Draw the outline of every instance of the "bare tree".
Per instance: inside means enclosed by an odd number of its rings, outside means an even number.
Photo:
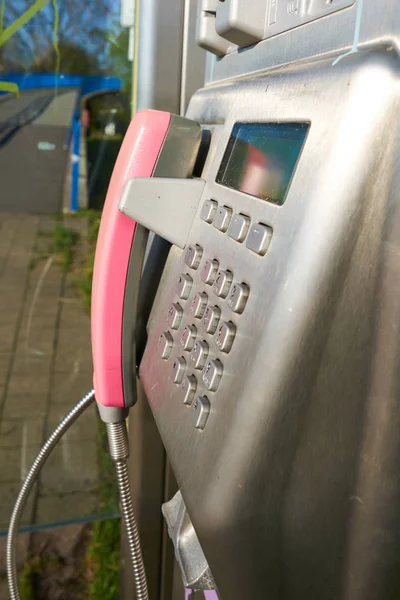
[[[108,37],[110,29],[115,23],[115,15],[112,11],[115,6],[115,0],[57,0],[58,32],[55,27],[56,22],[54,5],[51,1],[22,28],[3,45],[0,60],[0,70],[45,71],[52,71],[56,70],[57,56],[54,43],[57,39],[60,53],[60,71],[82,73],[107,71],[110,67],[109,54],[110,43]],[[4,27],[10,25],[14,20],[31,6],[31,0],[6,0],[4,15]]]

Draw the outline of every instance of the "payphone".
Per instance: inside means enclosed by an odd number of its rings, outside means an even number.
[[[393,0],[378,4],[372,0],[294,1],[200,0],[197,34],[200,44],[217,56],[209,61],[209,83],[192,97],[184,122],[200,135],[196,138],[205,159],[196,170],[188,162],[184,173],[158,172],[128,174],[118,199],[119,215],[166,239],[171,245],[148,321],[142,353],[131,356],[161,435],[180,491],[162,507],[187,589],[213,590],[223,600],[263,599],[283,600],[395,600],[400,586],[400,477],[398,467],[400,408],[398,401],[400,312],[398,286],[400,272],[399,147],[399,57],[400,7]]]
[[[147,345],[139,367],[139,378],[152,409],[180,490],[163,508],[186,581],[197,571],[198,587],[216,586],[221,598],[395,598],[400,552],[398,541],[400,481],[395,464],[399,411],[393,397],[398,381],[396,286],[399,217],[397,196],[398,130],[395,117],[398,107],[398,9],[393,2],[382,3],[378,15],[375,2],[269,3],[281,16],[291,3],[297,6],[289,28],[280,18],[282,36],[270,36],[265,27],[258,40],[223,33],[238,27],[226,15],[232,7],[244,7],[245,2],[200,2],[200,28],[207,18],[200,42],[220,57],[213,60],[210,84],[193,96],[186,115],[211,134],[211,143],[197,189],[190,183],[130,180],[121,198],[120,210],[171,241],[172,245],[149,321]],[[204,554],[187,543],[191,526]],[[223,11],[226,29],[217,24]]]

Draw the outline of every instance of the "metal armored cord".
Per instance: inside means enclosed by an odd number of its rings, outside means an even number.
[[[94,402],[94,390],[91,390],[71,409],[56,428],[46,442],[42,447],[32,465],[26,477],[14,507],[9,526],[7,542],[7,571],[9,591],[11,600],[20,600],[16,562],[16,540],[20,524],[21,517],[26,504],[27,499],[35,481],[41,469],[54,448],[60,439],[81,414]]]
[[[131,556],[136,594],[137,600],[149,600],[146,577],[141,548],[139,534],[133,507],[129,482],[127,461],[129,454],[129,445],[125,421],[121,423],[107,423],[107,429],[111,456],[116,465],[117,479],[120,497],[122,516],[125,523],[126,532]]]

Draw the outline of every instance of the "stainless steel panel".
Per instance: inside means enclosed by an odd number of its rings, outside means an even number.
[[[263,39],[271,37],[312,21],[329,15],[352,5],[357,0],[270,0],[253,0],[247,3],[240,0],[225,0],[219,3],[216,12],[216,29],[218,34],[241,47],[249,46]]]
[[[222,597],[237,600],[245,598],[387,600],[396,599],[400,561],[400,479],[398,467],[400,408],[398,401],[400,312],[399,308],[400,234],[399,193],[398,60],[394,50],[355,54],[333,68],[330,58],[202,90],[193,98],[187,115],[213,128],[213,138],[203,175],[206,180],[202,201],[211,198],[239,213],[248,214],[252,223],[267,223],[274,231],[266,256],[258,256],[200,218],[201,202],[188,241],[204,248],[199,270],[190,271],[193,282],[169,361],[160,359],[157,338],[165,330],[168,305],[176,300],[175,285],[185,268],[182,250],[172,247],[149,324],[149,342],[139,371],[186,505]],[[234,281],[247,283],[250,293],[243,314],[233,314],[226,300],[213,296],[221,311],[221,322],[233,322],[237,334],[229,354],[220,353],[214,337],[201,330],[201,339],[209,345],[209,359],[222,359],[223,371],[217,392],[208,391],[199,371],[196,396],[209,398],[210,411],[203,431],[194,428],[195,404],[184,406],[181,389],[171,382],[171,362],[183,352],[178,340],[182,328],[194,321],[188,310],[195,295],[208,289],[201,279],[203,262],[211,258],[218,260],[222,269],[232,271]],[[312,124],[284,206],[277,206],[216,184],[215,177],[234,121],[297,121]]]
[[[360,50],[380,46],[399,48],[400,14],[400,6],[397,0],[357,0],[352,6],[265,40],[251,47],[233,52],[219,60],[209,55],[207,62],[207,82],[214,82],[259,72],[263,70],[306,60],[315,57],[330,55],[332,59],[354,48]],[[314,5],[318,8],[325,4],[324,0],[310,0],[301,4],[307,11]],[[270,7],[280,4],[283,9],[290,4],[291,0],[280,0],[276,2],[270,0]],[[340,4],[334,0],[332,6]]]
[[[203,86],[205,80],[206,54],[195,42],[196,30],[197,8],[197,0],[184,0],[183,44],[182,45],[182,60],[180,90],[180,114],[185,114],[191,97],[199,88]]]

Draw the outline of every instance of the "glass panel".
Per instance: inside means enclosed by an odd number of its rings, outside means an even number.
[[[279,205],[283,204],[301,152],[310,125],[306,123],[236,123],[233,128],[216,180],[218,183]]]
[[[128,57],[131,30],[120,27],[119,2],[107,0],[0,0],[0,399],[0,535],[5,534],[12,508],[23,480],[41,445],[68,410],[92,387],[90,332],[90,298],[93,257],[100,216],[111,172],[125,131],[129,123],[132,63]],[[23,518],[23,526],[30,530],[54,524],[83,522],[118,513],[114,468],[108,457],[105,430],[93,405],[76,423],[61,441],[46,464],[30,497]]]

